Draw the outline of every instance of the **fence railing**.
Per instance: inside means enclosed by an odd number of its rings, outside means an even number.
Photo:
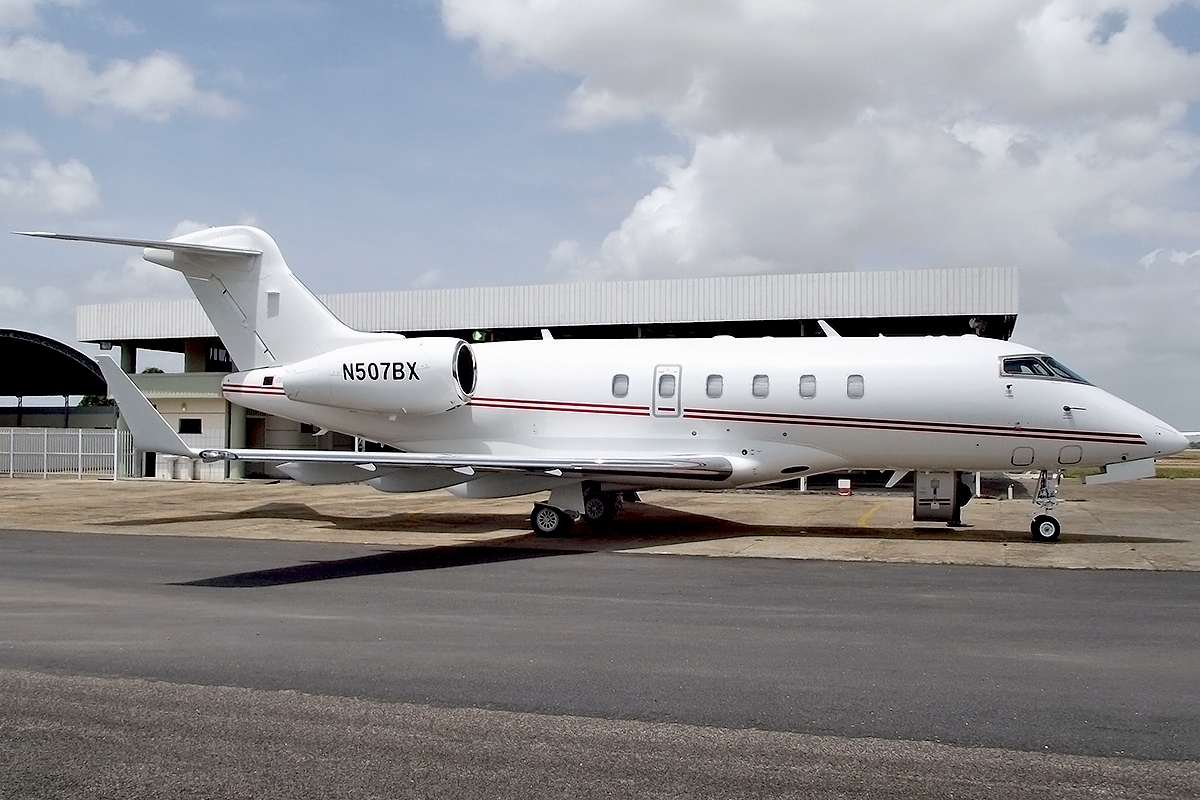
[[[66,475],[121,478],[133,476],[135,468],[132,436],[130,432],[108,429],[32,428],[0,428],[0,474],[8,477]]]

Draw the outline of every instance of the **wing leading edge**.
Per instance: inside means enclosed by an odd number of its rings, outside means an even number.
[[[139,449],[207,460],[243,460],[288,463],[346,464],[364,468],[362,480],[371,479],[371,467],[408,468],[434,468],[456,471],[467,481],[478,472],[512,472],[560,477],[592,477],[707,480],[722,481],[733,475],[733,465],[725,456],[697,454],[601,457],[573,454],[557,456],[527,457],[466,453],[374,452],[207,448],[203,450],[189,447],[170,426],[111,357],[102,354],[98,359],[102,372]]]
[[[157,240],[133,238],[105,237],[35,231],[37,232],[14,232],[18,235],[49,239],[107,244],[155,249],[197,255],[209,255],[250,257],[262,255],[262,251],[257,249],[222,246],[166,240]]]

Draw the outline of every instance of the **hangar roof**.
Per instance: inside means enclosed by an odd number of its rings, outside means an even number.
[[[98,365],[89,357],[58,341],[34,333],[0,328],[0,359],[6,366],[0,374],[0,396],[34,397],[38,396],[107,394],[107,386]]]
[[[1018,301],[1018,271],[1012,267],[871,272],[814,273],[416,290],[319,295],[320,299],[349,326],[362,330],[412,332],[483,329],[674,324],[742,321],[987,315],[1016,317]],[[217,335],[196,300],[85,305],[77,308],[76,327],[78,340],[94,342],[205,338]]]

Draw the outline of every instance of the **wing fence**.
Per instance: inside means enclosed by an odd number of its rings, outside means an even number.
[[[109,429],[36,428],[0,428],[0,474],[10,477],[27,476],[78,476],[122,478],[134,476],[134,454],[132,437],[129,432]]]

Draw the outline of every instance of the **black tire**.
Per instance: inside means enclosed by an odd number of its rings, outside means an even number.
[[[1053,542],[1058,540],[1061,532],[1061,527],[1057,519],[1048,515],[1038,515],[1033,520],[1031,524],[1031,532],[1034,540],[1042,542]]]
[[[620,506],[620,498],[617,494],[594,492],[585,496],[583,516],[588,522],[597,523],[605,523],[611,521],[618,513]]]
[[[531,512],[530,519],[531,528],[536,535],[542,537],[562,537],[567,535],[573,526],[574,520],[568,513],[555,507],[544,504],[536,504]]]

